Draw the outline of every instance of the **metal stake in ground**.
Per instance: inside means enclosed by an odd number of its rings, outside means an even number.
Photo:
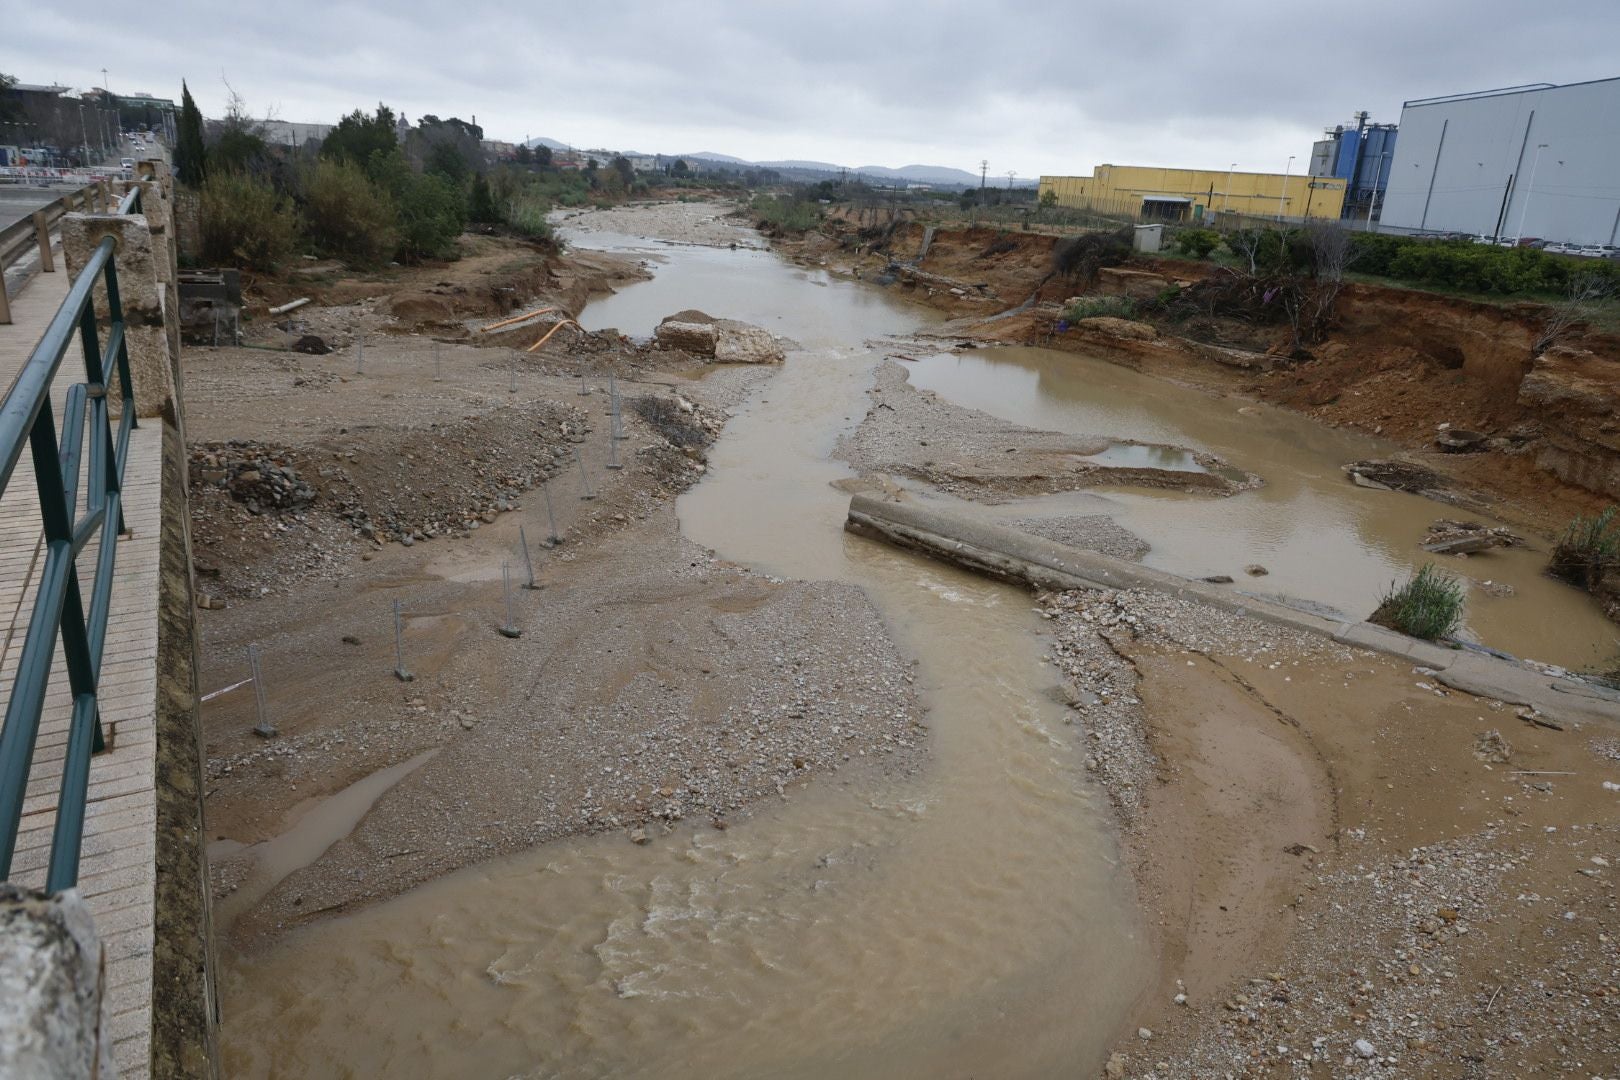
[[[435,341],[433,354],[434,358],[434,382],[442,381],[442,368],[441,364],[442,354],[442,346],[440,342]]]
[[[618,410],[618,393],[616,387],[616,379],[614,375],[610,374],[609,379],[609,392],[608,415],[616,414]]]
[[[253,730],[256,735],[266,739],[275,737],[278,733],[276,728],[267,720],[266,701],[261,671],[259,651],[256,645],[249,644],[247,651],[255,697],[257,723]]]
[[[517,392],[518,370],[514,365],[511,374],[511,379],[509,387],[509,393],[515,394]]]
[[[364,346],[363,339],[357,339],[355,344],[356,364],[356,374],[363,374],[363,356]]]
[[[615,412],[612,418],[611,431],[611,437],[615,440],[623,440],[628,438],[628,435],[624,428],[622,414],[619,412]]]
[[[523,587],[527,589],[534,590],[539,588],[535,580],[533,567],[524,527],[520,525],[520,546],[525,564],[527,579]]]
[[[396,667],[393,672],[399,680],[405,682],[410,682],[414,680],[414,676],[407,668],[403,660],[402,605],[400,601],[394,600],[393,605],[394,626],[396,645]]]
[[[617,430],[619,421],[619,417],[615,416],[611,418],[611,430],[609,445],[609,457],[606,467],[611,470],[618,470],[623,468],[622,464],[619,460],[617,448],[618,436]]]
[[[595,495],[590,485],[585,465],[579,448],[575,446],[574,455],[580,471],[582,487],[581,500],[594,500]]]
[[[558,531],[549,486],[549,480],[543,486],[543,492],[550,530],[547,540],[550,546],[555,547],[563,541]]]
[[[580,388],[578,392],[578,396],[588,396],[590,392],[586,382],[586,378],[583,372],[580,376]]]
[[[522,630],[515,623],[510,577],[509,564],[503,561],[502,565],[503,583],[503,598],[505,614],[505,624],[499,627],[499,633],[505,637],[515,639],[521,636]]]

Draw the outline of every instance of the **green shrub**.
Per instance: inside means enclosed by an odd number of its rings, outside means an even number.
[[[260,271],[273,270],[291,255],[295,247],[299,226],[297,212],[267,181],[238,172],[220,170],[209,172],[201,187],[199,208],[201,249],[204,259],[212,265],[233,266]]]
[[[1611,260],[1576,259],[1526,247],[1503,248],[1490,244],[1477,244],[1465,239],[1439,240],[1356,232],[1351,239],[1351,265],[1358,272],[1414,284],[1501,296],[1564,292],[1573,275],[1591,275],[1613,286],[1620,285],[1620,265]]]
[[[453,254],[455,241],[465,226],[466,202],[461,190],[442,177],[434,174],[416,174],[407,178],[399,199],[400,257],[406,260],[448,257]]]
[[[787,196],[757,195],[749,207],[757,226],[774,228],[786,233],[803,233],[819,225],[822,215],[819,205],[806,200]]]
[[[1064,317],[1072,322],[1094,317],[1112,317],[1124,319],[1134,319],[1138,313],[1135,301],[1125,296],[1088,296],[1075,299],[1065,310]]]
[[[1549,567],[1550,573],[1589,591],[1595,591],[1606,573],[1620,566],[1620,538],[1615,529],[1616,507],[1609,507],[1590,518],[1578,515],[1564,531],[1553,551]]]
[[[319,160],[308,178],[303,211],[307,234],[318,251],[361,264],[376,264],[392,258],[399,246],[396,206],[388,195],[369,180],[362,168],[350,160]]]
[[[521,195],[512,200],[505,215],[505,223],[514,233],[532,240],[549,241],[553,239],[553,230],[547,218],[551,205],[543,198],[537,195]]]
[[[1206,258],[1221,242],[1221,236],[1213,230],[1203,229],[1182,229],[1175,235],[1174,242],[1177,251],[1181,254],[1200,259]]]
[[[1430,562],[1421,568],[1398,588],[1392,585],[1368,621],[1417,638],[1433,640],[1453,634],[1461,622],[1465,595],[1465,585]]]

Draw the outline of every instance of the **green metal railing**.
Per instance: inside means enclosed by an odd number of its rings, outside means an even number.
[[[121,499],[122,479],[136,410],[117,279],[114,237],[100,241],[0,405],[0,495],[6,490],[26,445],[30,450],[43,528],[44,563],[0,734],[0,879],[9,879],[56,645],[61,640],[73,702],[46,882],[48,893],[71,887],[77,883],[91,756],[104,748],[97,697],[117,552],[117,533],[124,531]],[[51,388],[75,335],[83,345],[85,378],[67,389],[60,440],[51,403]],[[99,535],[87,615],[75,559]],[[115,441],[110,420],[107,374],[115,369],[123,403]],[[93,301],[98,280],[105,282],[109,322],[104,346]],[[139,187],[132,187],[117,209],[122,215],[139,211]],[[78,512],[80,472],[85,473],[84,510]]]

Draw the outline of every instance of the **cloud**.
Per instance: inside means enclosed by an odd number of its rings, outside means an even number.
[[[675,153],[711,149],[754,159],[813,158],[855,165],[925,162],[974,169],[986,157],[996,173],[1076,172],[1102,161],[1279,170],[1290,153],[1302,162],[1321,128],[1368,108],[1377,120],[1396,121],[1404,99],[1538,81],[1567,82],[1619,75],[1611,44],[1620,30],[1620,7],[1611,0],[1570,0],[1528,6],[1513,0],[1367,0],[1355,5],[1280,5],[1259,0],[1141,5],[921,0],[906,3],[691,0],[520,8],[485,1],[358,3],[296,1],[226,8],[190,1],[146,6],[143,20],[88,20],[36,3],[8,12],[0,68],[26,80],[98,85],[105,64],[113,89],[177,95],[182,76],[210,115],[224,108],[226,78],[255,111],[320,122],[382,100],[407,114],[475,115],[493,137],[549,136],[580,144]]]

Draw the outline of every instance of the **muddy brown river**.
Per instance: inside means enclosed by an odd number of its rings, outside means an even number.
[[[790,267],[767,252],[677,247],[595,233],[578,243],[658,254],[657,276],[587,309],[582,322],[645,335],[662,316],[689,306],[763,325],[803,346],[732,421],[711,453],[708,476],[678,503],[684,533],[725,557],[777,576],[848,581],[865,587],[916,670],[931,731],[926,765],[915,778],[878,783],[823,776],[724,830],[683,826],[642,848],[618,833],[554,844],[447,876],[393,900],[290,933],[263,953],[227,956],[222,982],[226,1071],[232,1077],[1040,1077],[1094,1072],[1133,1001],[1146,988],[1151,964],[1102,793],[1085,778],[1077,731],[1054,701],[1042,630],[1026,594],[843,533],[848,469],[828,459],[836,439],[863,416],[872,369],[883,353],[866,342],[923,328],[928,318],[874,290]],[[1444,511],[1433,504],[1390,512],[1334,475],[1346,445],[1313,428],[1203,397],[1183,401],[1116,368],[1016,349],[963,357],[941,356],[911,369],[920,386],[1026,424],[1207,448],[1268,477],[1267,489],[1224,500],[1116,491],[1016,504],[1018,515],[1103,507],[1155,545],[1150,563],[1215,573],[1256,560],[1271,567],[1273,587],[1346,605],[1408,563],[1409,531]],[[1492,576],[1521,583],[1520,605],[1572,623],[1591,612],[1574,594],[1542,593],[1492,567]],[[335,830],[331,813],[310,816],[312,833],[275,842],[279,870],[293,851],[312,858]],[[1476,632],[1508,649],[1513,619],[1477,617]],[[344,812],[358,819],[368,801],[351,798]]]

